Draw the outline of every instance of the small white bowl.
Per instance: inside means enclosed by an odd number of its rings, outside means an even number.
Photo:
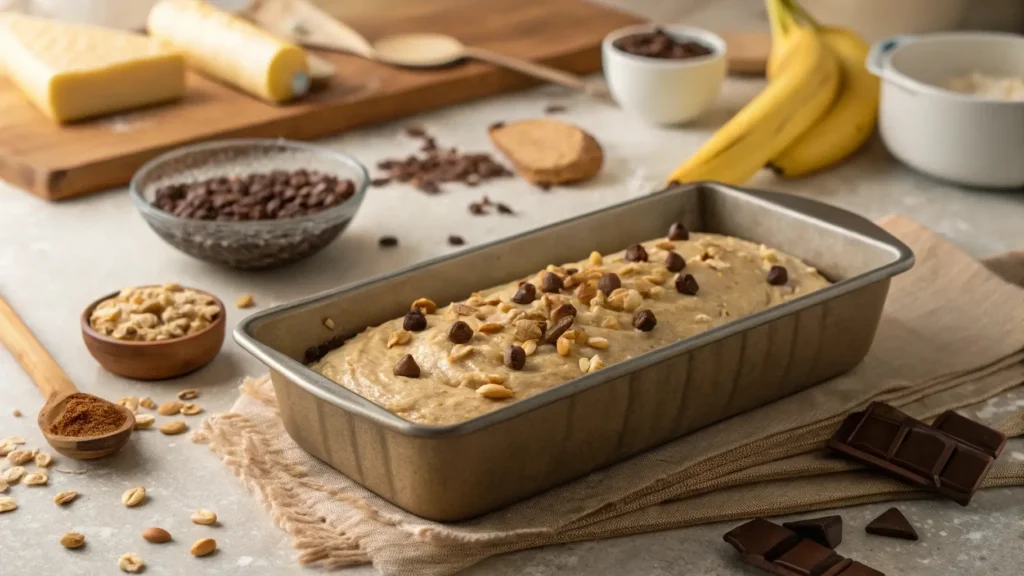
[[[602,42],[603,67],[605,78],[614,99],[625,110],[653,124],[672,125],[692,120],[710,107],[720,91],[727,69],[725,40],[713,33],[699,28],[674,24],[661,25],[645,24],[621,28],[607,35]],[[614,43],[625,36],[650,32],[658,28],[679,41],[696,41],[713,50],[709,55],[683,59],[659,59],[630,54],[615,47]]]
[[[1018,35],[980,32],[952,32],[898,37],[876,44],[868,57],[867,68],[882,79],[879,126],[883,141],[894,156],[912,168],[937,178],[968,186],[992,188],[1024,188],[1024,101],[1008,101],[961,93],[944,88],[951,79],[976,72],[993,76],[1024,76],[1024,38]]]

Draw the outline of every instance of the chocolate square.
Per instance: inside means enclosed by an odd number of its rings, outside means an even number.
[[[907,433],[894,454],[892,461],[902,465],[906,468],[919,473],[927,478],[931,478],[940,472],[953,449],[953,444],[944,437],[920,428],[912,428]]]
[[[733,546],[744,555],[757,556],[763,557],[770,562],[793,546],[800,539],[797,534],[783,527],[761,518],[758,518],[747,522],[731,530],[723,536],[724,540]]]
[[[880,418],[868,411],[863,419],[848,441],[850,445],[872,454],[887,458],[890,447],[896,441],[901,429],[900,423]]]
[[[951,411],[947,411],[939,416],[935,421],[933,425],[936,429],[965,443],[969,444],[994,457],[998,457],[1005,445],[1006,436],[999,431]]]
[[[940,484],[971,495],[977,488],[979,483],[984,477],[993,460],[990,456],[981,453],[964,447],[958,447],[953,453],[939,476]]]
[[[808,576],[819,576],[843,559],[834,552],[834,551],[811,540],[804,539],[783,554],[774,561],[775,564],[786,567],[801,575]]]
[[[854,561],[844,570],[839,573],[839,576],[885,576],[883,573],[859,562]]]

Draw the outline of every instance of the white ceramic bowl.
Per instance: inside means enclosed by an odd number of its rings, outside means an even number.
[[[850,28],[870,42],[883,40],[899,34],[915,34],[954,30],[960,25],[967,11],[969,0],[800,0],[800,4],[811,14],[824,23]]]
[[[910,167],[937,178],[969,186],[997,188],[1024,188],[1024,102],[1000,100],[955,92],[943,88],[951,79],[976,72],[987,75],[1024,77],[1024,36],[982,32],[953,32],[895,38],[875,44],[868,57],[867,68],[882,79],[879,125],[881,136],[891,153]]]
[[[604,75],[612,96],[624,110],[650,123],[667,125],[683,123],[696,117],[710,107],[718,94],[726,74],[726,45],[723,39],[712,32],[688,26],[671,24],[658,26],[647,24],[621,28],[607,35],[602,43],[602,54]],[[650,32],[657,27],[678,40],[690,40],[702,43],[713,51],[710,55],[684,59],[661,59],[644,57],[625,52],[613,46],[615,41],[628,35]]]

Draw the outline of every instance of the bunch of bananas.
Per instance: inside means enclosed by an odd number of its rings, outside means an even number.
[[[878,80],[865,69],[868,45],[854,33],[846,29],[821,27],[795,0],[765,0],[772,29],[772,49],[768,62],[768,85],[692,156],[676,169],[669,178],[672,183],[711,180],[740,185],[767,165],[782,176],[796,177],[830,166],[855,152],[870,136],[875,126],[879,92]]]

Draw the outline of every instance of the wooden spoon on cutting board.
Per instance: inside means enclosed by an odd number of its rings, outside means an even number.
[[[0,296],[0,342],[8,349],[44,395],[46,401],[39,413],[37,421],[48,443],[60,454],[75,459],[91,459],[103,457],[118,451],[127,443],[134,428],[135,422],[134,414],[126,408],[94,396],[99,401],[108,403],[125,413],[126,419],[123,425],[115,431],[102,435],[87,437],[69,437],[52,434],[48,431],[51,424],[61,413],[69,396],[79,392],[75,385],[6,301]]]

